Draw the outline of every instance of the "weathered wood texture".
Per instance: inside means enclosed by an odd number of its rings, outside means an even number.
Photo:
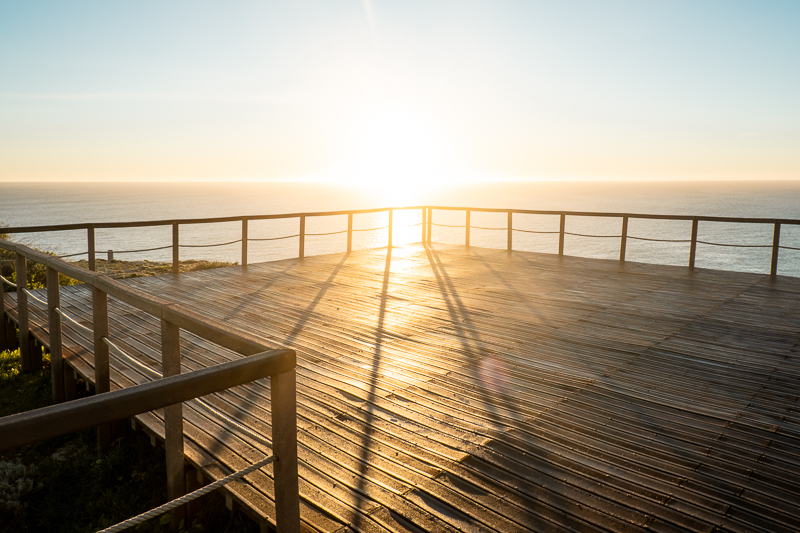
[[[416,245],[384,250],[371,250],[124,281],[130,285],[298,351],[297,407],[301,510],[304,528],[321,531],[485,531],[800,531],[800,344],[800,279],[465,247]],[[261,458],[264,450],[239,431],[224,427],[190,402],[184,407],[186,453],[207,475],[217,477]],[[159,322],[109,297],[110,338],[160,372]],[[270,435],[270,384],[258,382],[210,397],[208,401],[260,434]],[[232,493],[259,517],[274,517],[273,471],[266,469],[231,487]],[[183,372],[237,357],[184,332]],[[86,338],[64,323],[65,361],[86,376],[94,376]],[[91,294],[83,287],[62,288],[62,308],[88,324],[91,319]],[[140,372],[112,358],[112,388],[146,380]],[[139,422],[163,437],[162,414],[140,415]],[[47,312],[32,305],[32,333],[41,335]]]

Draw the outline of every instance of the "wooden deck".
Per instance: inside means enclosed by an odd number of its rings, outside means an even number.
[[[176,275],[125,280],[130,285],[184,305],[221,322],[232,324],[298,352],[298,405],[301,511],[305,527],[314,531],[738,531],[800,531],[800,279],[619,262],[440,245],[395,247],[388,261],[386,249],[295,259]],[[264,456],[257,445],[190,405],[185,410],[187,456],[209,476],[218,477]],[[111,339],[159,371],[159,327],[155,320],[111,299]],[[269,422],[268,384],[257,383],[215,396],[212,403],[255,430]],[[268,467],[229,489],[262,518],[272,519],[271,471]],[[232,354],[184,334],[184,371],[232,358]],[[64,328],[72,365],[86,376],[91,374],[91,342],[67,324]],[[77,285],[62,291],[62,309],[91,325],[91,297]],[[112,358],[112,382],[122,387],[148,379]],[[158,412],[138,417],[153,433],[163,432]],[[44,314],[35,312],[31,319],[40,324]]]

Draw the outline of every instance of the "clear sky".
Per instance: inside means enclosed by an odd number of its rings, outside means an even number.
[[[0,5],[0,180],[229,180],[318,178],[431,182],[444,175],[550,179],[800,179],[800,2],[715,0],[546,1],[318,0],[275,1],[3,1]]]

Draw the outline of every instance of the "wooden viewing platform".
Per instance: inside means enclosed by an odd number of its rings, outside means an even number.
[[[800,279],[460,246],[416,245],[303,258],[122,281],[126,285],[180,304],[210,319],[248,331],[276,347],[289,347],[297,351],[297,404],[302,526],[312,531],[730,531],[797,532],[800,525]],[[258,461],[266,452],[242,434],[188,403],[184,406],[186,456],[211,479]],[[109,298],[110,339],[154,369],[161,371],[159,323],[154,317]],[[258,381],[211,397],[209,401],[240,423],[269,435],[269,385]],[[230,494],[256,516],[272,521],[273,491],[270,467],[227,487]],[[67,321],[63,323],[66,361],[87,379],[93,379],[92,339]],[[236,355],[182,331],[183,371],[230,360]],[[91,328],[93,298],[85,286],[61,288],[61,308]],[[112,355],[112,389],[150,380]],[[32,332],[47,344],[47,315],[40,303],[30,300]],[[137,422],[155,435],[164,435],[160,413],[139,414]],[[5,308],[13,317],[15,293],[8,293]]]

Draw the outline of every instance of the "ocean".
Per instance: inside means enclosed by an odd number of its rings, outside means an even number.
[[[10,226],[31,226],[75,223],[118,222],[360,209],[396,205],[391,198],[326,184],[287,182],[200,183],[0,183],[0,223]],[[414,204],[503,208],[800,219],[800,182],[517,182],[474,184],[421,194]],[[761,248],[739,248],[698,244],[696,267],[762,273],[769,273],[773,229],[771,225],[700,222],[697,239],[711,243],[768,246]],[[628,226],[627,260],[680,266],[688,264],[689,244],[637,240],[632,237],[689,240],[692,222],[631,219]],[[98,257],[113,249],[116,259],[171,261],[171,250],[131,253],[125,251],[168,246],[171,242],[172,228],[168,227],[96,230]],[[567,217],[566,232],[610,236],[595,238],[566,235],[565,250],[566,255],[618,259],[621,218]],[[11,235],[13,239],[62,255],[79,254],[87,250],[85,231]],[[241,238],[241,223],[181,226],[181,244],[191,246],[229,242]],[[471,245],[505,249],[506,214],[471,213],[471,226],[500,229],[471,229]],[[433,237],[436,242],[463,244],[465,212],[435,211]],[[249,242],[250,263],[297,257],[297,237],[283,240]],[[298,219],[249,222],[249,238],[265,239],[298,234]],[[420,241],[420,210],[395,212],[394,244]],[[181,259],[240,261],[240,243],[208,248],[191,247],[181,248]],[[514,249],[557,254],[559,235],[514,232]],[[305,244],[306,255],[341,252],[346,248],[346,234],[307,236]],[[558,231],[559,216],[514,215],[514,228],[536,231]],[[306,233],[327,233],[347,229],[346,216],[307,218]],[[386,246],[386,229],[354,232],[354,249]],[[800,277],[800,251],[781,249],[778,274]],[[361,230],[386,226],[388,214],[356,215],[353,228]],[[800,226],[783,225],[780,244],[800,248]]]

